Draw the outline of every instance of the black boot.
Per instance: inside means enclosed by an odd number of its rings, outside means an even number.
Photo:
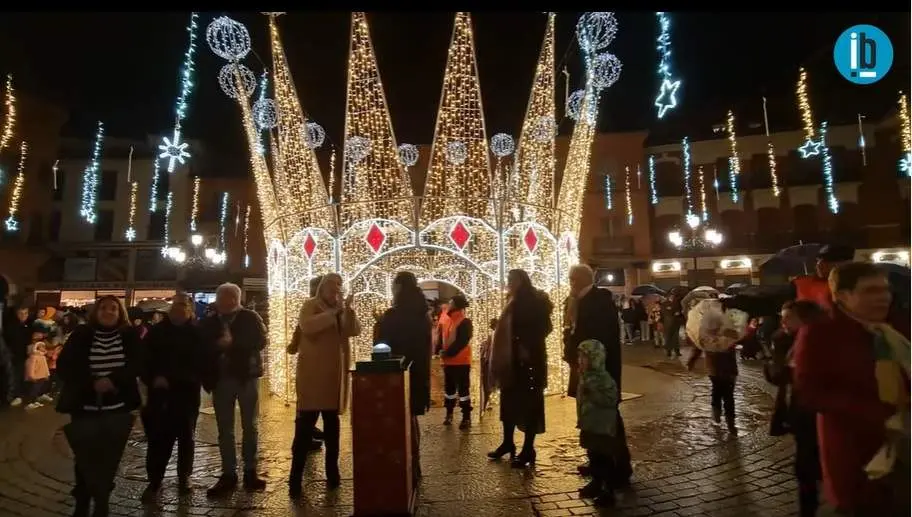
[[[453,420],[453,408],[447,406],[446,411],[446,415],[444,420],[443,425],[448,426],[452,424]]]
[[[462,430],[468,429],[471,425],[471,413],[472,409],[470,401],[464,401],[460,403],[460,407],[462,414],[462,418],[459,427]]]
[[[300,496],[302,491],[302,482],[304,467],[305,467],[304,462],[297,458],[293,458],[288,483],[289,497],[296,498]]]
[[[92,514],[91,513],[92,517],[109,517],[109,504],[108,495],[103,497],[99,497],[94,499],[94,506]]]
[[[579,497],[585,499],[592,499],[598,497],[602,493],[603,489],[603,484],[601,480],[597,479],[592,479],[591,481],[579,490]]]
[[[726,422],[728,431],[733,435],[737,435],[738,431],[735,423],[735,419],[734,415],[726,415]]]
[[[83,496],[77,496],[76,499],[73,514],[72,512],[72,517],[88,517],[90,509],[90,498]]]

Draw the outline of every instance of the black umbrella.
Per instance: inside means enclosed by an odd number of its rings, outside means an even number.
[[[771,274],[779,274],[785,276],[794,276],[805,275],[813,273],[815,264],[822,245],[815,243],[807,243],[788,247],[782,249],[772,257],[761,265],[760,268],[764,273]]]
[[[724,289],[724,294],[731,296],[733,296],[739,293],[743,290],[751,286],[745,283],[734,283]]]
[[[76,464],[89,492],[93,496],[100,496],[110,492],[135,418],[131,413],[110,412],[74,419],[62,428],[76,460]]]
[[[743,289],[737,294],[722,300],[723,306],[741,310],[746,312],[752,317],[777,315],[783,304],[794,297],[794,288],[789,284],[777,286],[750,286]]]
[[[631,295],[636,296],[661,295],[660,296],[665,295],[665,291],[661,289],[653,284],[644,284],[636,287],[632,290]]]
[[[878,267],[887,272],[890,285],[890,289],[894,299],[893,304],[895,310],[901,310],[908,313],[910,306],[910,298],[912,298],[912,285],[909,284],[912,282],[912,271],[910,268],[892,263],[878,263]]]

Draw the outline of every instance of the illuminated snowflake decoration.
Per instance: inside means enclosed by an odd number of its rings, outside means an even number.
[[[622,67],[622,63],[614,54],[608,53],[604,53],[595,57],[591,62],[591,73],[594,86],[599,90],[605,89],[614,85],[619,78]]]
[[[221,16],[213,20],[207,28],[206,33],[206,38],[212,52],[218,56],[229,61],[238,61],[244,58],[251,51],[251,42],[249,32],[244,25],[226,16]]]
[[[233,99],[239,99],[241,95],[238,82],[238,76],[240,79],[240,83],[247,98],[253,95],[257,85],[257,80],[253,72],[241,63],[231,63],[222,67],[218,75],[218,81],[221,88],[226,95]]]
[[[131,227],[125,231],[125,238],[126,240],[131,242],[135,240],[137,235],[135,229]]]
[[[912,174],[912,153],[905,153],[903,157],[899,160],[898,165],[900,171],[908,175]]]
[[[362,136],[356,135],[349,138],[345,143],[344,151],[345,155],[345,159],[348,163],[357,164],[369,156],[371,152],[371,143],[369,139]]]
[[[575,121],[579,121],[580,111],[582,107],[582,102],[585,94],[584,90],[580,89],[571,93],[567,100],[566,107],[566,116]]]
[[[268,98],[263,98],[256,101],[252,108],[253,117],[258,128],[263,130],[276,128],[278,122],[275,101]]]
[[[553,117],[545,115],[538,118],[533,125],[531,135],[534,141],[541,143],[549,142],[557,135],[557,124]]]
[[[8,232],[16,232],[19,228],[19,224],[17,220],[13,216],[9,216],[5,221],[5,227]]]
[[[466,144],[461,141],[452,141],[447,144],[445,155],[447,162],[453,165],[461,165],[467,160],[468,154],[468,150]]]
[[[499,158],[503,158],[512,155],[515,150],[515,143],[513,137],[505,133],[497,133],[492,137],[490,142],[492,153]]]
[[[175,169],[175,164],[185,165],[186,161],[191,155],[187,150],[189,144],[185,142],[181,142],[181,134],[179,129],[175,128],[172,140],[167,137],[163,137],[162,144],[157,147],[161,152],[158,158],[168,159],[168,172],[173,173]]]
[[[309,121],[305,123],[304,132],[304,137],[306,146],[311,149],[316,149],[322,146],[325,140],[325,130],[316,122]]]
[[[417,148],[414,144],[404,143],[398,146],[398,155],[400,163],[401,163],[407,167],[413,167],[417,162],[419,157],[419,153]]]
[[[576,27],[576,32],[579,45],[582,50],[588,54],[593,54],[602,50],[612,43],[618,30],[618,24],[615,16],[613,12],[587,12],[580,17]]]

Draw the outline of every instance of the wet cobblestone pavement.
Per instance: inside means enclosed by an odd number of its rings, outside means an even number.
[[[736,393],[738,437],[711,423],[708,380],[700,370],[688,374],[680,360],[667,360],[646,344],[625,348],[624,392],[626,401],[622,404],[634,466],[633,486],[618,493],[616,509],[602,510],[602,515],[635,516],[645,515],[774,516],[796,514],[790,440],[768,437],[767,428],[773,401],[756,365],[743,365]],[[498,445],[501,437],[496,408],[476,421],[469,432],[441,426],[442,410],[434,410],[422,419],[422,478],[418,516],[558,516],[599,514],[589,501],[579,500],[575,492],[582,484],[575,467],[584,461],[575,426],[574,400],[551,396],[547,402],[547,433],[537,439],[538,464],[523,472],[487,460],[485,453]],[[342,457],[342,486],[335,492],[326,492],[320,452],[309,464],[302,501],[290,503],[285,485],[293,426],[293,410],[276,399],[263,397],[260,427],[261,471],[269,483],[266,492],[249,494],[242,491],[225,500],[206,500],[205,489],[220,471],[214,416],[201,414],[192,495],[177,497],[173,470],[169,470],[159,502],[144,506],[139,499],[145,485],[143,433],[136,428],[125,454],[111,506],[114,515],[137,516],[203,515],[224,517],[305,515],[310,516],[346,516],[352,514],[351,449],[347,421],[343,420]],[[68,515],[72,501],[68,493],[72,479],[71,454],[60,429],[66,419],[48,407],[29,412],[17,408],[0,412],[0,516],[38,517]]]

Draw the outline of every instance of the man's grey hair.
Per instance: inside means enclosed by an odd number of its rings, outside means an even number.
[[[234,293],[240,303],[242,293],[242,289],[236,284],[227,282],[218,286],[216,290],[216,296],[220,293],[230,291]]]
[[[585,274],[593,283],[595,279],[594,272],[591,267],[586,264],[579,263],[572,266],[569,271],[569,278],[577,275],[581,276]]]

